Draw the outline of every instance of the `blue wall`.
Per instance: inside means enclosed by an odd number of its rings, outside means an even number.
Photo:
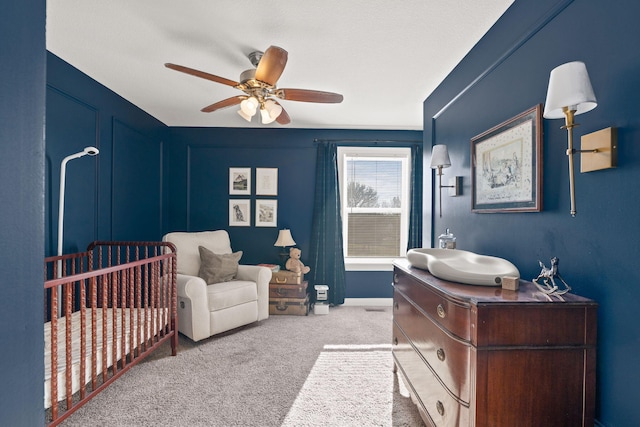
[[[2,240],[0,244],[0,309],[1,341],[0,361],[2,384],[0,395],[0,424],[8,426],[35,426],[43,424],[43,288],[44,182],[44,143],[45,99],[45,1],[27,0],[23,2],[8,2],[2,5],[0,16],[0,114],[0,222]]]
[[[395,143],[380,143],[380,145],[407,145],[422,139],[422,131],[387,131],[295,129],[170,128],[170,144],[167,144],[165,174],[166,187],[165,208],[167,214],[166,231],[196,231],[218,229],[228,229],[234,250],[243,250],[242,262],[250,264],[264,262],[279,263],[278,248],[273,246],[280,228],[290,228],[298,247],[302,249],[302,261],[309,252],[313,207],[316,152],[315,140],[338,140],[345,144],[362,143],[368,141],[399,141]],[[244,167],[251,168],[255,184],[255,167],[278,168],[278,197],[265,197],[278,201],[277,228],[249,227],[229,227],[229,198],[251,199],[253,216],[257,197],[254,190],[248,197],[229,195],[229,167]],[[378,298],[391,297],[391,272],[347,272],[346,298]]]
[[[162,235],[163,149],[168,127],[51,53],[47,53],[46,144],[46,204],[45,215],[46,227],[45,250],[47,255],[56,254],[60,175],[60,163],[64,157],[83,150],[85,146],[94,146],[100,149],[99,156],[76,159],[67,162],[65,198],[63,252],[68,253],[86,249],[87,244],[94,240],[159,240]]]
[[[633,48],[640,40],[640,4],[632,0],[605,2],[597,0],[517,1],[430,97],[424,103],[424,126],[425,153],[429,156],[431,144],[448,144],[453,166],[444,172],[449,176],[460,175],[464,177],[463,197],[443,197],[443,218],[434,217],[433,230],[426,232],[426,242],[449,226],[456,236],[459,248],[505,257],[517,265],[523,278],[531,280],[539,271],[538,260],[548,261],[553,256],[560,258],[560,272],[576,293],[597,300],[599,304],[597,390],[597,418],[607,426],[640,425],[639,391],[640,373],[637,363],[640,351],[640,326],[635,315],[640,303],[640,273],[636,267],[638,254],[640,193],[637,183],[640,179],[640,56]],[[543,175],[543,213],[471,214],[470,163],[470,138],[545,100],[549,73],[556,65],[579,59],[586,63],[598,101],[597,109],[575,118],[582,125],[573,131],[577,142],[581,135],[611,126],[618,127],[619,168],[580,174],[578,155],[576,179],[577,216],[573,219],[569,213],[568,169],[566,154],[566,131],[559,129],[564,120],[544,120]],[[438,199],[431,198],[432,203],[425,206],[426,219]],[[425,188],[432,188],[429,179]]]

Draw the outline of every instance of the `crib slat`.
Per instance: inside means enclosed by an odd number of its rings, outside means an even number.
[[[108,326],[107,305],[107,293],[106,280],[105,276],[100,276],[101,290],[102,298],[101,302],[102,320],[101,324],[102,348],[102,382],[107,381],[108,363],[107,357],[108,351],[107,330]]]
[[[73,282],[63,285],[64,295],[64,308],[66,328],[65,333],[65,340],[66,366],[72,366],[72,333],[73,327],[71,314],[72,310],[71,301],[71,294]],[[72,369],[65,369],[65,376],[66,400],[67,407],[70,407],[72,402]]]
[[[92,389],[95,389],[97,382],[97,339],[96,341],[97,333],[97,293],[96,284],[93,276],[90,281],[91,297],[91,367],[91,379]]]
[[[51,368],[50,393],[52,405],[52,416],[54,420],[58,415],[58,405],[53,402],[58,402],[58,380],[57,382],[58,372],[57,368],[58,362],[58,338],[57,340],[58,320],[57,314],[53,311],[57,311],[58,303],[58,287],[53,287],[51,288],[50,319],[50,342]],[[53,273],[57,275],[55,268]]]
[[[80,375],[79,373],[80,381],[80,398],[83,399],[86,394],[86,385],[87,381],[86,374],[86,333],[87,325],[86,294],[87,282],[85,279],[80,286]]]
[[[122,351],[121,362],[122,368],[125,369],[127,362],[126,354],[125,350],[126,346],[126,311],[121,309],[121,325],[120,327],[121,331],[120,335],[121,339],[121,347]],[[126,307],[127,301],[127,294],[126,290],[128,286],[128,270],[123,270],[125,271],[120,272],[121,276],[121,300],[122,307]]]
[[[135,284],[135,269],[130,267],[128,281],[129,279],[129,306],[128,304],[129,312],[129,362],[133,362],[133,358],[134,354],[133,350],[134,346],[135,329],[134,328],[134,310],[131,309],[134,307],[135,289],[134,282]]]
[[[112,345],[113,369],[114,375],[118,370],[117,356],[118,354],[117,350],[118,346],[117,333],[117,324],[118,320],[117,313],[117,309],[118,291],[116,277],[117,279],[117,273],[110,273],[109,277],[111,281],[110,289],[112,290],[111,306],[112,318]]]
[[[152,324],[154,329],[152,335],[152,341],[154,336],[156,337],[155,342],[159,340],[161,333],[161,325],[160,321],[161,319],[160,290],[159,286],[160,282],[159,270],[160,264],[158,261],[153,264],[152,280],[151,281],[153,285],[152,288],[152,299],[153,303],[152,320]]]
[[[141,288],[143,268],[141,265],[136,268],[136,284],[135,282],[136,296],[135,307],[138,310],[135,310],[137,317],[137,324],[139,327],[135,328],[136,332],[137,341],[135,341],[137,346],[144,348],[142,342],[143,334],[141,333],[141,329],[143,326],[141,314],[142,303],[141,300]],[[133,346],[131,350],[132,354],[135,350]],[[138,258],[138,254],[136,252],[136,259]]]

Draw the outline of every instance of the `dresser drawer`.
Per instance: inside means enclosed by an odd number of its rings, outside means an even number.
[[[469,407],[461,403],[455,398],[443,387],[438,379],[424,362],[420,356],[413,348],[400,328],[394,324],[393,335],[393,355],[397,365],[408,382],[408,386],[416,403],[421,406],[430,419],[424,422],[439,427],[469,426]]]
[[[468,403],[470,399],[470,373],[471,347],[469,343],[450,336],[402,296],[399,291],[394,291],[394,319],[397,325],[411,341],[416,349],[428,363],[443,383],[452,393],[463,401]]]
[[[394,272],[394,287],[417,305],[427,315],[436,323],[456,336],[468,341],[471,339],[470,323],[471,315],[470,305],[466,304],[458,303],[447,298],[433,289],[426,286],[411,276],[396,268]]]

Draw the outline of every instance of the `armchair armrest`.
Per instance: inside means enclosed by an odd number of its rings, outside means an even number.
[[[253,281],[257,283],[262,282],[269,283],[272,275],[270,270],[268,268],[254,265],[238,265],[238,271],[236,275],[236,279],[241,280]]]
[[[269,285],[272,275],[271,270],[265,267],[250,265],[239,265],[236,279],[241,280],[246,280],[255,282],[257,286],[258,300],[258,320],[262,320],[268,318],[269,314]]]
[[[177,274],[177,285],[179,325],[180,331],[195,341],[201,340],[210,336],[210,315],[208,307],[207,289],[207,285],[203,279],[199,277],[181,274]]]

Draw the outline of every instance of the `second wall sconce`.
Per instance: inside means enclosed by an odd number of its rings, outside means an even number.
[[[571,204],[570,213],[574,218],[576,214],[573,154],[581,152],[581,172],[588,172],[617,166],[617,135],[616,128],[608,128],[582,137],[582,150],[573,149],[573,128],[578,125],[574,122],[574,116],[590,111],[596,107],[597,103],[585,64],[579,61],[575,61],[558,66],[551,71],[543,116],[547,119],[554,119],[565,118],[565,125],[560,128],[567,129],[568,137],[568,147],[566,152],[569,162],[569,180]]]
[[[450,158],[448,152],[447,146],[442,144],[432,146],[431,167],[433,169],[437,169],[439,197],[439,216],[442,217],[442,188],[450,188],[450,196],[457,196],[461,194],[462,177],[458,176],[451,178],[448,185],[443,186],[442,183],[443,168],[447,168],[451,166]]]

